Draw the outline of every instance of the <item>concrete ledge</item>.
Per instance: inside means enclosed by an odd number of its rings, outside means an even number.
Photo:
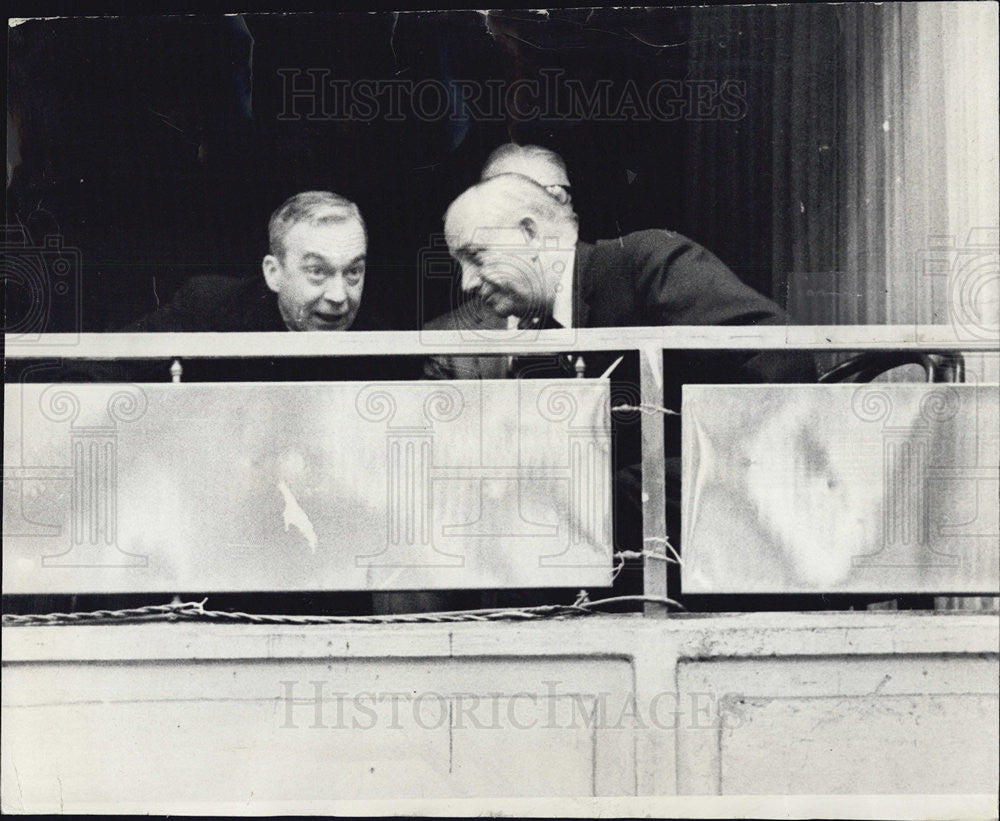
[[[531,799],[730,794],[991,794],[997,792],[999,619],[996,614],[901,613],[759,613],[679,617],[599,616],[563,621],[506,624],[278,626],[193,623],[3,628],[3,802],[5,811],[91,811],[112,806],[143,812],[209,811],[214,806],[246,805],[250,813],[381,800],[504,798]]]

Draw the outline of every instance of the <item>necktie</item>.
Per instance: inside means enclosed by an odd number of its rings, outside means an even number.
[[[513,356],[510,360],[509,375],[513,378],[572,378],[576,376],[572,355],[557,353]],[[553,318],[549,312],[540,317],[528,317],[520,320],[517,327],[522,330],[532,329],[543,330],[559,329],[564,327]]]

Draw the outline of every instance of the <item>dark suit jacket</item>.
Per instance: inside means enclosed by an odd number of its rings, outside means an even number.
[[[777,305],[741,282],[721,261],[702,246],[672,231],[647,229],[618,239],[577,244],[574,271],[574,323],[576,327],[618,327],[672,325],[735,325],[784,324],[787,316]],[[809,355],[766,352],[762,354],[685,354],[668,361],[668,382],[671,361],[690,360],[699,374],[703,361],[711,362],[720,381],[775,382],[815,382],[815,365]],[[506,357],[490,356],[439,356],[425,363],[425,375],[431,378],[504,378],[507,374]],[[508,321],[469,302],[425,325],[428,330],[506,329]],[[616,355],[605,353],[587,357],[587,376],[597,376]],[[677,384],[687,381],[685,373],[676,373]]]
[[[184,284],[167,304],[123,329],[138,332],[250,332],[287,331],[279,310],[276,296],[267,286],[261,275],[248,278],[213,276],[195,277]],[[419,365],[399,359],[374,361],[370,358],[297,357],[280,358],[281,350],[274,350],[275,356],[264,359],[200,359],[184,361],[184,381],[366,381],[372,379],[415,378],[419,377]],[[386,330],[386,323],[363,303],[350,330]],[[151,368],[133,365],[131,379],[137,381],[166,379],[166,367],[159,363]]]
[[[277,297],[267,286],[261,275],[248,278],[236,278],[210,275],[192,278],[177,291],[169,303],[125,328],[126,331],[171,332],[258,332],[287,330],[278,308]],[[383,323],[367,309],[363,303],[351,330],[384,330]]]

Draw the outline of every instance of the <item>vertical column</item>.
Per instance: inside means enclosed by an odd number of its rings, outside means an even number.
[[[425,433],[394,433],[387,436],[388,459],[387,470],[387,543],[391,548],[403,545],[429,547],[431,543],[431,507],[430,472],[432,461],[432,436]]]
[[[882,541],[876,552],[853,557],[854,566],[902,567],[925,566],[953,566],[958,562],[955,557],[937,553],[930,549],[929,522],[930,508],[928,486],[930,475],[930,445],[937,425],[952,419],[959,409],[958,395],[948,388],[930,391],[921,398],[917,414],[909,405],[895,406],[894,398],[877,384],[860,386],[852,396],[852,410],[857,417],[865,422],[881,424],[882,450]],[[900,424],[889,424],[894,415],[899,417]]]
[[[928,521],[927,468],[929,433],[908,430],[900,431],[886,430],[883,448],[883,470],[884,492],[883,533],[885,546],[891,553],[894,548],[916,545],[925,546],[928,541]],[[913,554],[908,550],[903,553]]]
[[[438,384],[411,385],[386,383],[375,383],[360,389],[355,403],[359,416],[365,421],[384,425],[386,448],[385,544],[375,543],[373,552],[356,556],[357,566],[422,568],[461,566],[462,559],[440,551],[434,545],[433,503],[431,482],[434,457],[435,423],[454,421],[464,409],[464,397],[455,387]]]
[[[74,547],[84,545],[95,550],[104,545],[114,545],[116,540],[116,442],[114,429],[100,428],[81,428],[71,430],[71,454],[73,475],[71,513],[71,536]]]
[[[541,418],[558,426],[552,433],[565,431],[567,461],[565,474],[560,468],[557,475],[566,477],[568,496],[565,545],[559,553],[539,557],[545,567],[559,566],[574,567],[593,566],[610,568],[609,560],[613,549],[610,457],[611,451],[610,423],[607,417],[606,383],[590,381],[573,381],[555,380],[544,386],[537,393],[535,404]],[[530,394],[529,385],[537,387],[537,381],[522,381],[522,389]]]
[[[642,448],[642,491],[643,551],[666,556],[666,531],[664,418],[658,413],[642,413],[641,418]],[[659,348],[645,348],[640,357],[640,395],[642,405],[658,407],[663,406],[663,351]],[[643,595],[662,598],[667,596],[667,562],[645,557],[643,564]],[[644,609],[645,616],[664,616],[668,611],[664,604],[646,603]]]
[[[572,528],[570,534],[570,545],[575,547],[589,541],[588,536],[599,544],[609,544],[612,538],[611,517],[606,484],[610,471],[610,443],[604,441],[604,430],[588,430],[569,434],[570,470],[570,504]]]

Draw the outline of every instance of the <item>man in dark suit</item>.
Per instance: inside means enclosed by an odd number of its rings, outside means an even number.
[[[508,172],[474,185],[452,203],[445,216],[445,233],[449,251],[462,268],[462,288],[470,298],[458,308],[426,324],[428,330],[491,330],[523,327],[617,327],[671,325],[735,325],[784,324],[786,315],[778,306],[740,281],[721,261],[697,243],[669,230],[648,230],[590,244],[577,240],[577,219],[569,202],[561,202],[531,178]],[[769,382],[814,381],[816,372],[810,356],[775,356],[767,354],[724,356],[726,366],[740,369],[740,381]],[[510,364],[505,357],[455,356],[430,358],[424,369],[431,378],[500,378],[509,375]],[[563,375],[574,376],[572,365]]]
[[[366,271],[367,233],[363,218],[354,202],[331,192],[307,191],[291,196],[271,216],[268,227],[269,253],[262,259],[262,277],[242,278],[203,276],[190,279],[165,306],[130,325],[126,331],[171,332],[235,332],[385,330],[388,325],[362,302]],[[185,360],[184,380],[198,381],[317,380],[369,380],[374,375],[370,358],[297,357],[293,358]],[[417,378],[419,366],[396,359],[380,363],[380,378]],[[128,379],[141,381],[166,378],[166,367],[133,365],[128,368]]]
[[[355,203],[331,192],[311,191],[293,195],[274,212],[269,223],[269,252],[262,261],[263,277],[250,279],[209,276],[193,278],[178,291],[169,304],[131,325],[127,330],[171,332],[196,331],[265,331],[372,330],[382,327],[377,318],[361,311],[367,251],[367,235],[364,221]]]
[[[781,308],[740,281],[717,257],[690,239],[667,230],[647,230],[591,244],[577,241],[577,219],[568,196],[556,196],[538,180],[511,171],[518,168],[537,177],[540,168],[548,180],[560,170],[542,155],[510,150],[502,154],[499,175],[486,178],[496,164],[488,161],[482,182],[457,197],[445,215],[445,233],[449,251],[461,268],[462,288],[469,298],[458,308],[426,324],[426,329],[471,331],[526,328],[784,324],[786,317]],[[665,358],[664,406],[679,409],[681,387],[684,382],[815,382],[815,364],[807,353],[670,351]],[[577,372],[577,359],[559,355],[521,357],[452,355],[429,357],[424,366],[428,378],[574,377]],[[641,549],[641,477],[636,425],[631,438],[621,429],[615,437],[615,549]],[[679,427],[675,417],[667,417],[666,444],[667,527],[675,545],[679,531],[680,486]],[[636,363],[627,361],[615,372],[620,394],[638,399]],[[617,357],[614,352],[587,353],[585,375],[598,378]],[[507,596],[512,603],[561,600],[553,591],[541,591],[533,597]],[[641,592],[639,573],[622,573],[623,592]],[[438,607],[465,603],[460,596],[437,594]]]

